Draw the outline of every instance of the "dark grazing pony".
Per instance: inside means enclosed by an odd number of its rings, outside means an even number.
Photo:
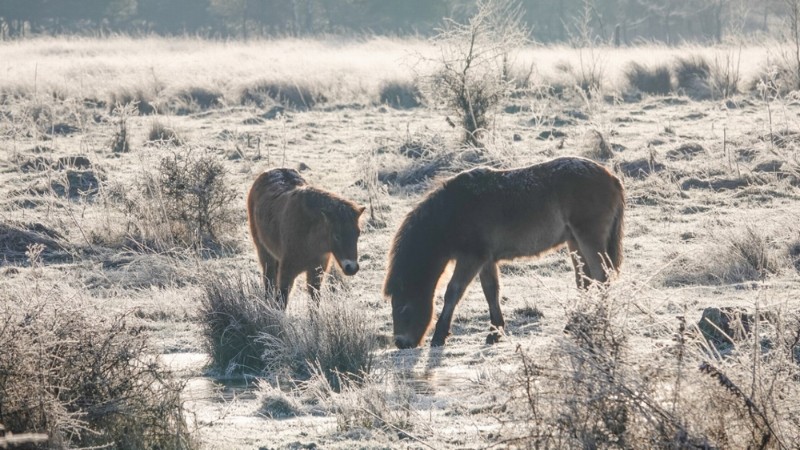
[[[309,290],[314,300],[318,300],[323,274],[328,271],[331,254],[346,275],[353,275],[359,270],[357,244],[360,232],[359,219],[365,208],[332,193],[309,185],[294,169],[278,168],[261,173],[252,185],[247,202],[250,231],[256,248],[267,292],[277,289],[281,306],[285,309],[294,280],[301,272],[305,272]]]
[[[449,179],[426,196],[405,218],[394,238],[383,293],[391,299],[395,344],[402,349],[420,345],[432,320],[434,292],[440,277],[449,262],[455,259],[455,267],[444,297],[444,305],[436,325],[431,346],[443,346],[449,334],[454,310],[469,284],[478,274],[488,304],[493,332],[487,338],[487,344],[499,340],[504,321],[499,302],[498,261],[537,255],[566,243],[572,257],[578,286],[585,289],[591,281],[607,282],[607,269],[619,270],[622,258],[623,217],[625,202],[624,191],[620,180],[595,162],[580,157],[562,157],[543,163],[513,170],[475,169],[463,172]]]

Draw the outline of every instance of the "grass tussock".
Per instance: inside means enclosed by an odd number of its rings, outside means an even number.
[[[540,448],[790,448],[800,440],[796,403],[800,390],[795,380],[800,373],[800,368],[793,359],[800,327],[792,312],[783,311],[773,316],[785,318],[773,323],[760,322],[758,332],[737,347],[737,353],[721,357],[683,316],[672,325],[650,324],[642,328],[631,326],[632,316],[642,307],[628,302],[630,292],[610,292],[598,289],[584,296],[568,314],[565,338],[554,345],[547,358],[535,358],[520,347],[520,367],[516,375],[501,381],[510,394],[503,407],[507,414],[503,423],[503,444]],[[645,358],[633,350],[632,340],[643,332],[672,339],[667,348],[651,349],[653,356]]]
[[[157,113],[156,98],[156,94],[143,87],[121,87],[109,93],[108,104],[112,111],[120,107],[130,106],[141,115],[149,115]]]
[[[589,130],[585,136],[585,141],[586,149],[584,153],[585,157],[598,161],[606,161],[614,157],[614,154],[610,145],[603,134],[597,130]]]
[[[239,97],[241,105],[247,105],[252,104],[262,108],[271,106],[276,103],[288,108],[302,111],[309,110],[319,103],[326,103],[328,99],[311,84],[304,84],[296,80],[284,81],[260,80],[245,86],[241,90]]]
[[[203,327],[204,340],[215,366],[228,372],[243,371],[268,374],[275,379],[308,379],[318,371],[337,390],[345,380],[358,379],[371,371],[376,342],[372,325],[364,312],[349,305],[344,293],[324,292],[320,304],[309,311],[303,311],[302,316],[289,315],[268,299],[260,278],[240,275],[232,276],[209,277],[205,282],[200,316]]]
[[[379,88],[379,103],[384,104],[397,109],[409,109],[421,106],[423,98],[420,90],[417,84],[412,81],[391,80],[382,82]]]
[[[665,275],[665,283],[669,286],[678,286],[698,284],[712,285],[719,284],[737,283],[762,280],[771,275],[777,274],[781,269],[783,261],[773,246],[771,239],[756,228],[749,226],[739,232],[716,240],[708,244],[706,251],[701,252],[699,256],[692,258],[683,257],[677,260]]]
[[[221,90],[212,87],[198,86],[183,88],[174,94],[169,102],[169,107],[172,112],[177,115],[185,115],[203,111],[222,106],[224,96]]]
[[[672,90],[672,84],[671,75],[668,65],[661,64],[650,67],[632,61],[624,72],[625,79],[627,80],[629,86],[643,93],[654,95],[668,95]]]
[[[711,98],[711,89],[710,80],[711,68],[706,58],[697,54],[687,56],[677,57],[673,64],[673,69],[675,77],[677,89],[691,98],[698,100],[705,100]]]
[[[263,332],[279,335],[290,327],[287,316],[277,304],[268,300],[261,280],[251,277],[218,276],[205,279],[202,286],[204,293],[201,302],[199,317],[201,322],[204,346],[211,357],[212,365],[228,374],[239,372],[259,373],[265,366],[262,356],[266,350],[266,345],[258,338]]]
[[[172,146],[181,146],[186,142],[173,127],[166,125],[161,120],[153,120],[150,125],[147,135],[147,142],[151,144],[162,144]]]
[[[0,297],[0,307],[3,311],[0,329],[0,419],[6,430],[16,433],[39,432],[49,435],[48,448],[98,447],[113,446],[132,449],[179,449],[196,448],[186,424],[180,392],[182,388],[157,362],[144,334],[138,328],[129,326],[125,315],[111,315],[88,304],[79,293],[65,292],[57,287],[47,288],[34,287],[4,292]]]

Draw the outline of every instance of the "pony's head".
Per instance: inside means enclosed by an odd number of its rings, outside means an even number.
[[[343,199],[329,195],[318,195],[307,198],[307,207],[313,211],[320,211],[322,218],[323,238],[326,249],[331,252],[345,275],[351,276],[357,273],[359,269],[357,244],[360,233],[359,219],[366,208]]]
[[[393,331],[395,344],[399,349],[411,348],[419,346],[425,335],[431,322],[433,310],[433,303],[415,296],[411,296],[406,293],[398,293],[391,296],[393,327]]]

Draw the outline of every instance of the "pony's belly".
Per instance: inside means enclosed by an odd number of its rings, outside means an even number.
[[[563,244],[567,238],[565,234],[565,227],[560,224],[554,224],[555,226],[542,229],[539,226],[531,230],[527,230],[523,233],[506,233],[503,239],[497,245],[494,253],[496,259],[501,260],[528,257],[536,256],[552,248]]]

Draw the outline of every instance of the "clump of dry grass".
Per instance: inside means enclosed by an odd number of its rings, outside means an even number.
[[[737,233],[722,238],[718,238],[713,242],[709,243],[707,250],[703,251],[701,256],[694,258],[681,258],[665,273],[665,283],[669,286],[676,286],[696,284],[708,284],[737,283],[761,280],[780,271],[781,265],[781,259],[773,248],[769,238],[756,228],[748,226]]]
[[[711,70],[707,60],[701,55],[695,54],[687,56],[677,57],[674,62],[673,69],[675,76],[677,89],[683,92],[688,96],[694,99],[703,100],[711,98],[711,88],[709,78],[710,78]]]
[[[131,148],[128,130],[128,120],[135,112],[134,106],[131,104],[126,105],[119,105],[114,109],[113,114],[117,119],[118,128],[115,132],[110,142],[110,147],[113,153],[125,153],[129,152]]]
[[[156,95],[143,87],[121,87],[110,92],[108,102],[111,107],[112,111],[119,106],[132,106],[140,115],[147,115],[154,114],[158,111],[155,102]]]
[[[396,80],[388,80],[381,83],[379,90],[379,103],[398,109],[409,109],[421,106],[423,98],[420,90],[417,84],[412,81]]]
[[[216,88],[203,86],[194,86],[181,89],[173,95],[169,103],[169,109],[177,115],[185,115],[210,109],[217,107],[222,106],[223,92]]]
[[[147,136],[147,143],[164,144],[174,146],[180,146],[184,144],[184,140],[174,128],[164,124],[161,120],[152,120]]]
[[[672,83],[670,71],[668,66],[664,64],[655,65],[654,67],[648,67],[636,62],[631,62],[625,71],[624,75],[630,87],[634,88],[641,92],[653,95],[668,95],[672,90]]]
[[[266,374],[275,379],[309,379],[317,370],[337,390],[345,380],[356,379],[370,373],[376,342],[372,325],[363,311],[349,306],[344,293],[324,290],[320,304],[301,317],[288,315],[269,298],[259,278],[241,275],[210,277],[204,282],[205,295],[202,300],[201,315],[205,341],[214,365],[227,371],[245,371]]]
[[[0,248],[2,248],[4,260],[13,263],[25,261],[31,248],[35,246],[38,250],[37,252],[45,261],[67,259],[70,246],[62,235],[55,230],[40,223],[20,223],[9,222],[0,224]]]
[[[0,294],[0,306],[3,312],[0,322],[0,410],[0,422],[11,432],[43,432],[49,435],[48,448],[94,447],[117,446],[121,448],[142,449],[154,448],[175,449],[195,448],[196,444],[187,428],[180,394],[182,387],[157,362],[144,334],[138,328],[129,326],[125,315],[111,315],[90,305],[79,292],[64,291],[58,287],[41,288],[37,287],[7,290]]]
[[[261,80],[242,87],[239,98],[242,105],[253,104],[259,107],[265,107],[270,106],[275,103],[297,110],[309,110],[319,103],[323,103],[327,102],[327,98],[310,83],[302,83],[297,80],[284,81]]]
[[[588,130],[585,136],[586,148],[584,155],[588,158],[600,161],[606,161],[614,157],[611,147],[603,134],[597,130]]]
[[[272,333],[280,336],[289,326],[289,320],[278,305],[268,299],[261,280],[253,277],[220,275],[216,277],[209,277],[202,282],[204,293],[201,299],[199,318],[202,326],[204,346],[211,356],[212,366],[220,369],[229,374],[235,372],[244,372],[259,373],[264,367],[262,356],[267,348],[259,338],[262,333]]]

